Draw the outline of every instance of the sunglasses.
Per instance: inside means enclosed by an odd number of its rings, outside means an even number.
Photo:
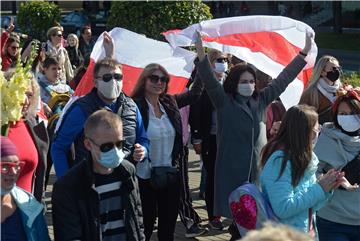
[[[20,48],[15,46],[10,46],[12,50],[18,50]]]
[[[159,80],[163,83],[167,83],[169,82],[169,78],[165,76],[161,77],[160,77],[156,75],[151,75],[148,77],[151,82],[155,84],[159,82]]]
[[[56,37],[54,36],[61,37],[64,35],[60,34],[54,34],[51,36],[53,36]]]
[[[218,63],[223,63],[228,62],[228,59],[226,58],[217,58],[216,61]]]
[[[108,74],[105,74],[101,77],[104,82],[108,82],[113,79],[118,80],[116,81],[121,81],[123,77],[123,75],[118,73],[113,73],[115,74],[106,73]],[[99,76],[98,78],[100,78]]]
[[[16,173],[17,173],[22,169],[25,164],[24,162],[2,162],[0,163],[1,169],[1,174],[7,174],[12,170]]]
[[[87,139],[88,139],[94,144],[99,147],[100,151],[104,153],[109,151],[113,149],[115,145],[118,149],[122,149],[126,141],[124,140],[120,140],[114,143],[113,142],[109,142],[101,144],[100,145],[94,142],[91,138],[87,137]]]

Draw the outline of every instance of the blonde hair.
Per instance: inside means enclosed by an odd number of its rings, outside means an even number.
[[[75,45],[77,49],[79,46],[79,40],[76,34],[72,34],[72,33],[67,36],[67,41],[69,44],[69,38],[71,37],[75,39],[76,43]]]
[[[288,226],[281,224],[276,224],[269,222],[268,222],[264,224],[264,227],[258,230],[253,230],[247,233],[245,237],[240,240],[242,241],[314,241],[311,237],[306,234],[296,230]]]
[[[217,58],[219,58],[221,56],[227,56],[220,51],[215,49],[210,49],[207,55],[208,55],[208,57],[210,64],[213,64]]]
[[[55,26],[50,28],[49,28],[47,32],[47,37],[50,42],[51,40],[51,36],[55,34],[60,31],[61,33],[62,31],[61,27],[57,26]]]
[[[33,95],[30,99],[29,97],[29,106],[27,116],[32,117],[36,117],[37,114],[39,110],[38,108],[40,103],[40,88],[38,83],[35,77],[32,77],[30,81],[30,85],[33,93]]]
[[[309,81],[306,88],[303,93],[300,100],[299,104],[306,104],[315,107],[318,112],[319,106],[319,92],[317,88],[317,85],[320,79],[322,73],[328,62],[335,62],[339,63],[339,62],[335,57],[328,55],[324,55],[319,59],[314,67]]]

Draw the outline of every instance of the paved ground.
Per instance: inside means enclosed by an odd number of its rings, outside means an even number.
[[[190,187],[193,198],[193,204],[195,209],[203,220],[202,224],[207,225],[207,215],[205,207],[205,202],[198,199],[199,188],[200,178],[200,165],[199,156],[195,155],[194,151],[190,149],[189,164],[189,169]],[[202,236],[192,240],[199,240],[206,241],[204,240],[218,241],[229,240],[230,236],[226,230],[220,231],[212,231],[212,230]],[[48,210],[49,210],[46,216],[50,235],[53,241],[53,229],[51,217],[51,207],[50,200],[52,185],[49,185],[47,190],[46,197],[46,201]],[[184,237],[185,229],[179,218],[178,219],[175,234],[175,240],[180,241],[191,240]],[[50,183],[54,183],[55,177],[52,172]],[[156,230],[153,235],[151,240],[157,240]],[[224,220],[227,229],[229,224],[229,220]]]

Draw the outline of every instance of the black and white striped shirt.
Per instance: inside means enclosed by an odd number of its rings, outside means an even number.
[[[100,221],[102,233],[102,241],[126,241],[126,231],[124,221],[124,211],[121,198],[120,191],[121,183],[115,173],[114,171],[112,174],[106,175],[95,174],[95,189],[99,195],[100,201]]]

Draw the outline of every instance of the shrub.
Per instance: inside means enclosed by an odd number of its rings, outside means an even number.
[[[352,85],[354,87],[360,87],[360,72],[354,72],[350,73],[345,73],[342,79],[342,82]]]
[[[212,18],[209,7],[205,4],[199,1],[180,1],[168,2],[164,1],[134,2],[130,1],[124,2],[121,1],[117,2],[112,2],[108,24],[108,28],[118,27],[122,27],[140,34],[144,34],[148,37],[160,40],[164,39],[160,33],[171,29],[182,29],[192,24]]]
[[[27,2],[24,2],[20,4],[18,16],[18,23],[21,29],[27,34],[39,40],[44,41],[47,39],[46,36],[47,31],[50,27],[54,26],[56,22],[59,22],[61,18],[60,14],[60,10],[58,6],[52,3],[41,1],[31,1]]]

